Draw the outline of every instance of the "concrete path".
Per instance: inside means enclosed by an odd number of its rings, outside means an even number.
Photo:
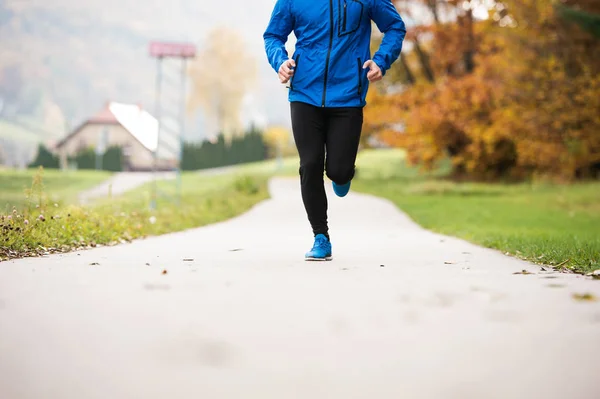
[[[600,282],[579,276],[540,272],[540,268],[464,242],[421,230],[386,201],[352,193],[345,199],[330,197],[334,261],[325,263],[306,263],[301,258],[312,242],[299,197],[296,179],[272,181],[272,199],[229,222],[116,247],[0,264],[0,399],[93,399],[171,398],[295,399],[365,398],[498,399],[516,398],[599,399],[598,368],[600,361],[600,303],[575,301],[572,295],[590,293],[600,297]],[[534,274],[515,275],[525,268]]]
[[[96,199],[108,197],[109,195],[117,196],[134,189],[144,184],[152,182],[155,178],[158,180],[173,180],[177,177],[175,172],[159,172],[155,175],[151,172],[118,172],[97,186],[83,192],[79,196],[79,200],[80,204],[85,205]],[[218,175],[225,174],[236,169],[237,165],[222,167],[200,170],[197,172],[205,175]]]
[[[95,199],[107,197],[110,194],[114,196],[117,196],[134,189],[144,184],[151,182],[155,177],[152,172],[118,172],[102,183],[97,186],[83,192],[79,196],[79,202],[83,205],[87,204]],[[174,172],[160,172],[156,174],[156,179],[161,180],[170,180],[175,179],[176,176]]]

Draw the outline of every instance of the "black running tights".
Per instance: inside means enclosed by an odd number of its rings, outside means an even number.
[[[324,184],[324,171],[330,180],[338,184],[345,184],[353,179],[355,171],[355,164],[363,123],[363,108],[353,107],[342,107],[322,108],[299,102],[291,102],[291,117],[293,134],[300,159],[300,178],[302,198],[306,212],[314,234],[323,234],[328,236],[328,225],[327,214],[328,204]]]

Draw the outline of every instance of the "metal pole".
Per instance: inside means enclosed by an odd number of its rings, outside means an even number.
[[[153,180],[152,189],[150,209],[155,210],[157,207],[157,175],[158,154],[160,143],[161,119],[161,94],[162,72],[161,68],[162,66],[162,57],[159,56],[157,59],[157,74],[155,94],[155,115],[158,124],[157,129],[157,136],[156,147],[154,152],[153,163]]]
[[[180,130],[179,135],[180,141],[179,156],[177,174],[177,188],[178,202],[180,205],[182,198],[182,167],[184,144],[185,121],[186,85],[186,57],[182,58],[181,83],[181,89],[180,118]]]
[[[102,162],[102,157],[98,150],[97,152],[96,150],[95,163],[95,170],[98,171],[102,169],[101,160]]]

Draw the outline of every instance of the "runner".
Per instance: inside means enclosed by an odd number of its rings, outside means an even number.
[[[281,83],[289,84],[289,95],[293,135],[300,158],[300,179],[302,200],[314,235],[314,247],[304,256],[308,260],[330,260],[332,255],[327,216],[328,203],[324,185],[324,171],[332,182],[335,194],[342,198],[348,193],[355,171],[355,163],[362,129],[365,100],[370,82],[381,80],[391,65],[399,57],[406,31],[404,23],[391,0],[277,0],[264,36],[266,54],[270,65],[278,74]],[[371,21],[375,23],[384,36],[380,47],[372,58],[370,53]],[[297,41],[293,57],[289,57],[285,45],[291,32],[295,34]]]

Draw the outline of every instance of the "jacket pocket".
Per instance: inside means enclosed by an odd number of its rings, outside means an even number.
[[[295,62],[294,73],[292,76],[290,80],[290,90],[293,90],[293,83],[298,71],[299,64],[300,54],[298,54],[293,58]]]
[[[339,17],[338,34],[340,36],[351,34],[357,31],[361,24],[364,12],[364,4],[359,0],[338,0]]]
[[[357,58],[357,76],[358,82],[357,89],[359,98],[362,94],[362,73],[363,69],[362,68],[361,59],[359,58]]]

